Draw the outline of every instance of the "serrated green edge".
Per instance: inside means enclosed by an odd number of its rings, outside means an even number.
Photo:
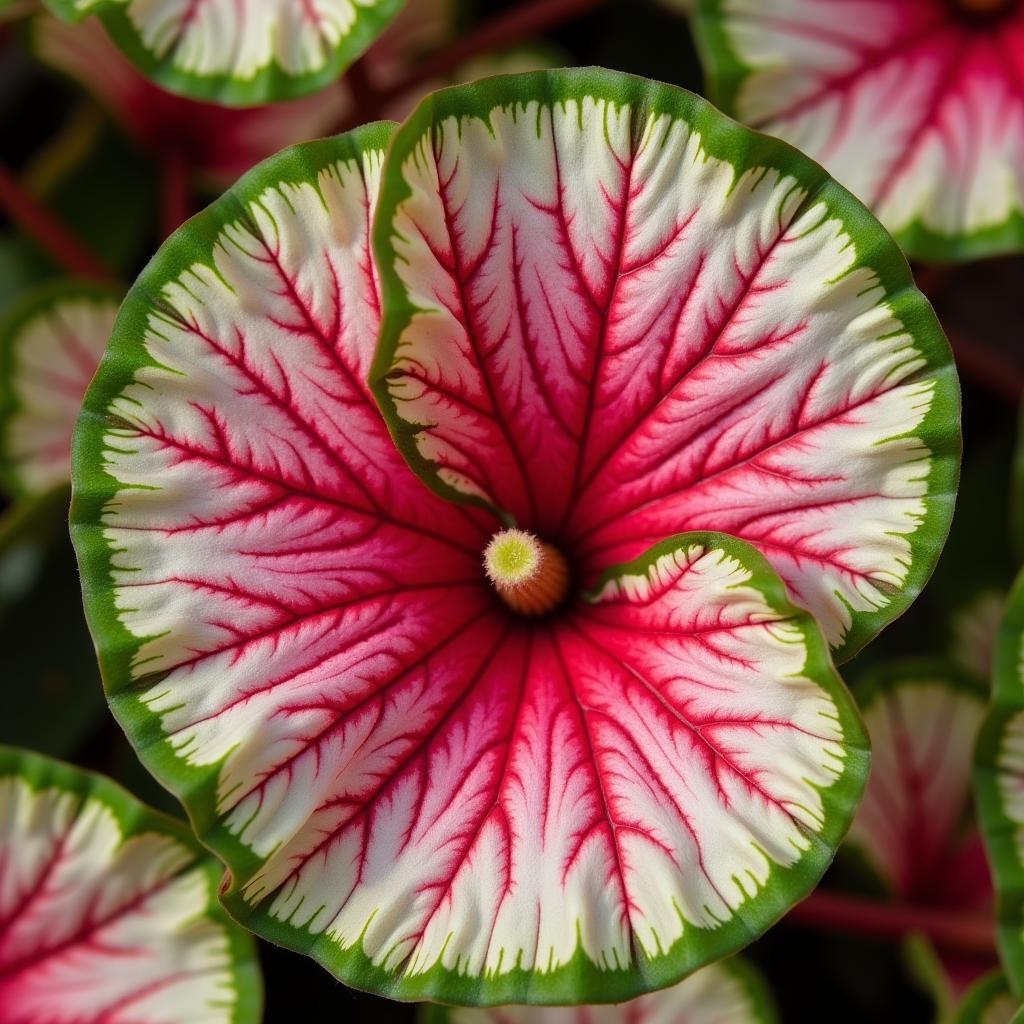
[[[854,242],[858,265],[872,270],[878,277],[894,316],[900,320],[927,363],[912,379],[928,376],[936,380],[932,404],[920,426],[904,435],[918,438],[932,451],[924,520],[913,533],[905,534],[911,548],[911,565],[904,585],[885,607],[872,612],[853,612],[853,624],[833,656],[838,663],[848,660],[912,603],[932,573],[951,525],[961,450],[959,387],[950,349],[930,304],[917,288],[904,256],[872,214],[819,166],[786,143],[751,130],[726,117],[700,97],[679,88],[597,68],[565,69],[499,77],[439,91],[427,97],[396,133],[385,165],[374,229],[374,247],[381,283],[383,317],[377,355],[370,376],[371,386],[397,445],[416,474],[441,497],[490,508],[486,501],[464,494],[440,480],[436,465],[420,455],[415,442],[419,428],[402,419],[386,382],[402,335],[417,311],[398,276],[391,226],[399,205],[412,193],[401,172],[419,140],[446,117],[476,116],[486,122],[495,106],[536,102],[549,106],[584,96],[596,96],[620,105],[630,104],[636,110],[635,121],[641,123],[649,112],[664,113],[691,124],[701,135],[704,151],[733,165],[739,174],[751,167],[772,167],[792,176],[810,195],[824,201]]]
[[[77,21],[90,14],[99,16],[113,39],[140,71],[169,91],[194,99],[241,107],[297,99],[320,90],[339,78],[373,43],[401,10],[405,0],[379,0],[374,8],[360,8],[353,28],[333,50],[323,67],[311,72],[295,75],[287,73],[274,58],[251,78],[238,78],[229,73],[202,75],[181,70],[174,65],[174,48],[159,59],[146,47],[127,10],[129,0],[98,0],[86,11],[76,9],[73,0],[43,0],[49,9],[64,20]]]
[[[744,1017],[743,1021],[749,1024],[778,1024],[779,1018],[773,998],[762,974],[748,961],[741,957],[734,957],[709,965],[708,969],[717,968],[723,970],[739,982],[750,1002],[750,1014]],[[436,1004],[422,1004],[419,1010],[418,1017],[419,1024],[451,1024],[453,1011],[459,1008]],[[741,1024],[733,1019],[729,1024]],[[627,1024],[625,1016],[622,1024]]]
[[[21,332],[33,320],[64,300],[89,300],[98,304],[111,302],[120,304],[123,292],[115,287],[78,278],[63,278],[41,283],[27,291],[0,320],[0,485],[15,498],[38,498],[51,489],[47,488],[40,492],[27,487],[9,457],[7,449],[7,430],[10,420],[23,410],[21,398],[13,386],[14,359]]]
[[[185,824],[146,806],[119,785],[105,777],[27,750],[0,745],[0,777],[15,776],[25,781],[35,790],[54,788],[73,794],[82,801],[97,800],[113,813],[122,833],[122,841],[146,832],[156,832],[170,837],[194,853],[196,859],[181,870],[178,875],[200,866],[207,878],[209,897],[204,915],[221,927],[228,941],[233,985],[237,998],[231,1024],[258,1024],[262,1017],[263,997],[262,979],[253,938],[237,925],[219,904],[217,895],[222,876],[222,866],[202,848]]]
[[[1014,993],[1024,998],[1024,865],[1015,835],[1024,825],[1013,822],[1005,812],[998,784],[998,761],[1006,729],[1011,720],[1024,711],[1024,685],[1018,668],[1021,639],[1024,635],[1024,571],[1015,581],[1008,599],[996,642],[992,703],[978,736],[974,760],[974,789],[979,820],[992,870],[997,900],[997,937],[1000,955]]]
[[[1017,195],[1017,209],[1012,210],[1005,221],[973,231],[950,235],[937,232],[929,227],[918,217],[892,234],[909,258],[924,262],[963,262],[1024,250],[1024,210],[1021,196]],[[691,17],[691,25],[698,54],[705,73],[705,90],[712,101],[732,116],[738,116],[738,96],[747,77],[761,70],[747,64],[733,45],[725,28],[729,16],[725,9],[728,0],[697,0],[697,6]]]

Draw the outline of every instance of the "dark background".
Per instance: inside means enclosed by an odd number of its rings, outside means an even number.
[[[852,686],[871,662],[895,655],[946,654],[950,645],[950,614],[974,593],[987,586],[1007,587],[1018,565],[1009,534],[1010,469],[1016,433],[1016,405],[1024,375],[1024,261],[1002,259],[944,273],[926,269],[919,279],[936,304],[953,342],[963,378],[965,450],[963,484],[952,538],[932,583],[909,612],[842,673]],[[118,728],[106,714],[91,645],[81,614],[76,568],[58,508],[49,520],[34,525],[42,571],[27,594],[0,569],[0,741],[39,749],[110,774],[151,803],[176,814],[176,804],[140,768]],[[764,971],[785,1022],[933,1021],[932,1003],[915,984],[898,944],[816,932],[784,921],[747,951]],[[100,148],[73,177],[49,192],[46,203],[131,279],[157,245],[155,169],[113,127],[105,127]],[[557,46],[568,65],[598,64],[701,90],[701,73],[684,20],[647,0],[614,0],[551,31],[541,41]],[[0,35],[0,155],[14,170],[44,172],[56,140],[88,103],[72,87],[33,63],[19,28],[7,26]],[[323,1011],[333,1021],[411,1022],[416,1009],[363,995],[341,986],[311,960],[262,944],[268,1024],[306,1020]],[[0,313],[27,283],[58,272],[35,246],[0,223]],[[463,32],[516,4],[498,0],[478,0],[463,12]],[[837,886],[857,884],[840,861],[827,881]]]

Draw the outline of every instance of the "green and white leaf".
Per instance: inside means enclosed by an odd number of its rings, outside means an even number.
[[[251,105],[308,95],[339,77],[380,35],[402,7],[402,0],[162,0],[45,0],[54,12],[73,21],[92,13],[102,18],[116,41],[139,68],[165,88],[194,98],[215,100],[228,105]]]
[[[111,781],[25,751],[0,747],[0,1018],[7,1024],[58,1022],[128,1024],[256,1024],[260,1017],[261,987],[252,940],[228,918],[217,899],[222,868],[200,848],[184,825],[148,809]]]

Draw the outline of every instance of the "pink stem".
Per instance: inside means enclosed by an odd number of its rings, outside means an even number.
[[[967,953],[996,955],[994,920],[986,915],[940,908],[874,901],[842,893],[819,889],[790,911],[785,920],[823,929],[884,939],[899,939],[911,933],[922,933],[942,948]]]
[[[23,188],[9,168],[0,163],[0,208],[10,220],[32,238],[62,267],[70,273],[106,281],[112,280],[116,277],[100,258],[95,254]]]
[[[160,155],[160,226],[162,237],[166,238],[176,230],[193,213],[189,164],[181,150],[171,148]]]

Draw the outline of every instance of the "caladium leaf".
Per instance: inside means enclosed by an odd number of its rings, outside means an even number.
[[[855,689],[872,744],[873,762],[871,777],[846,843],[860,852],[891,893],[904,900],[951,906],[990,906],[991,887],[978,834],[969,821],[974,744],[987,706],[982,686],[937,663],[897,662],[880,669]]]
[[[977,594],[965,605],[953,613],[952,624],[952,656],[958,665],[975,679],[988,682],[992,675],[995,646],[999,625],[1002,619],[1006,595],[999,590],[989,589]]]
[[[93,18],[70,24],[43,12],[31,22],[33,50],[37,58],[86,87],[141,146],[158,157],[169,150],[185,157],[204,183],[224,188],[261,160],[293,144],[324,136],[354,110],[356,101],[345,80],[333,82],[321,90],[295,100],[239,109],[171,94],[149,80],[122,54],[99,19]],[[386,88],[412,67],[422,50],[441,45],[453,32],[452,0],[419,0],[403,9],[366,56],[366,70],[380,87]],[[425,89],[411,99],[401,97],[406,111]]]
[[[144,0],[44,0],[54,12],[72,21],[91,13],[102,17],[113,37],[138,67],[163,87],[197,99],[211,99],[227,105],[251,105],[308,95],[334,80],[375,40],[401,8],[404,0],[171,0],[157,4]]]
[[[997,641],[992,705],[978,739],[975,762],[975,787],[979,815],[995,880],[999,920],[998,934],[1000,954],[1012,987],[1018,997],[1024,997],[1024,577],[1022,573],[1011,591]]]
[[[421,1015],[421,1024],[775,1024],[777,1017],[761,978],[744,961],[733,959],[707,966],[675,986],[617,1005],[571,1007],[539,1007],[507,1006],[491,1010],[447,1007],[435,1005],[425,1006]]]
[[[377,337],[380,309],[368,234],[390,126],[375,126],[285,153],[256,170],[164,246],[127,299],[78,426],[72,527],[111,705],[151,770],[186,802],[199,835],[230,864],[230,912],[263,936],[314,955],[347,983],[396,996],[462,1003],[620,1001],[672,982],[747,943],[815,884],[848,824],[864,783],[868,758],[862,726],[812,616],[792,605],[770,565],[746,543],[716,534],[691,534],[655,545],[638,563],[608,571],[589,601],[577,594],[536,622],[514,615],[493,590],[481,563],[501,522],[490,512],[439,499],[407,468],[365,383]]]
[[[118,292],[88,282],[65,279],[34,288],[0,324],[0,478],[15,494],[38,495],[68,482],[70,475],[70,453],[72,432],[86,389],[98,365],[113,326],[120,300]]]
[[[200,849],[183,825],[150,810],[108,780],[24,751],[0,747],[0,1004],[5,1024],[37,1024],[41,1021],[74,1021],[78,1024],[114,1024],[256,1024],[260,1015],[260,981],[251,939],[226,916],[216,900],[221,868]]]
[[[813,611],[842,658],[850,655],[909,603],[927,577],[948,526],[959,449],[957,390],[949,353],[930,308],[911,283],[905,263],[875,220],[818,168],[783,143],[752,135],[689,93],[609,72],[574,70],[501,78],[433,94],[400,130],[390,155],[376,234],[385,310],[375,388],[398,442],[421,477],[446,496],[479,502],[562,542],[586,578],[681,529],[721,529],[760,547],[803,605]]]
[[[225,186],[264,158],[292,144],[326,134],[339,117],[347,97],[344,87],[337,82],[311,95],[290,101],[240,109],[190,99],[168,92],[149,80],[122,54],[99,19],[90,18],[80,23],[68,23],[42,12],[31,23],[32,50],[40,60],[86,87],[140,146],[156,156],[171,150],[184,157],[203,180]]]
[[[854,688],[872,741],[873,760],[871,778],[843,849],[860,855],[896,901],[987,917],[993,913],[993,889],[982,840],[971,812],[971,778],[975,740],[986,710],[986,690],[981,684],[940,663],[910,661],[887,664]],[[914,963],[939,1002],[959,1002],[971,984],[994,967],[995,958],[956,950],[911,948]]]
[[[820,161],[876,213],[912,257],[928,260],[971,258],[1024,248],[1024,187],[1020,175],[1024,106],[1020,83],[1024,70],[1024,7],[1015,2],[978,2],[974,0],[856,0],[840,4],[828,0],[701,0],[695,22],[712,99],[746,123],[789,141]]]
[[[1000,972],[994,972],[975,984],[962,1005],[956,1018],[956,1024],[1024,1024],[1024,1011],[1021,1007],[1020,1002],[1011,992],[1006,977]]]

